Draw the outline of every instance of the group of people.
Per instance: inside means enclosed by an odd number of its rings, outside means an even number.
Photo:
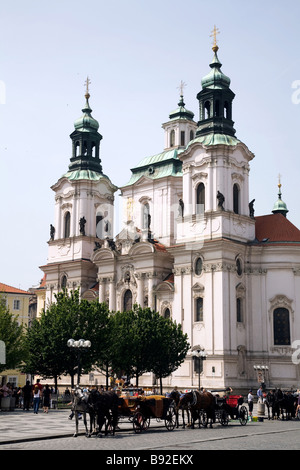
[[[9,383],[3,385],[0,389],[0,397],[15,397],[15,408],[23,408],[24,411],[29,411],[30,407],[33,407],[34,414],[37,414],[40,408],[42,402],[44,412],[48,413],[50,407],[51,399],[51,394],[53,393],[53,389],[47,384],[44,386],[41,384],[39,378],[34,385],[31,385],[29,380],[26,381],[26,385],[22,387],[15,387]]]
[[[257,390],[256,395],[257,399],[257,403],[263,404],[267,402],[267,393],[264,387],[261,385]],[[252,389],[250,389],[247,398],[249,410],[249,416],[251,420],[252,418],[254,402],[254,397]],[[292,396],[297,398],[297,402],[296,407],[295,414],[297,417],[299,412],[300,414],[300,390],[296,390],[298,391]],[[292,395],[292,392],[289,392],[289,395]],[[270,392],[273,393],[273,391]]]

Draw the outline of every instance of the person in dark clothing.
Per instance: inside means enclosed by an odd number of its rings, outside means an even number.
[[[51,391],[48,384],[46,384],[45,388],[43,391],[43,404],[44,412],[47,414],[50,406],[51,395]]]
[[[23,392],[23,410],[29,411],[32,395],[32,388],[29,380],[27,380],[25,385],[22,390]]]

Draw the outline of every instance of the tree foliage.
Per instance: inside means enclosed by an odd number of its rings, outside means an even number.
[[[92,369],[94,363],[101,358],[102,345],[105,343],[105,337],[108,323],[109,313],[106,305],[98,302],[90,302],[80,299],[78,290],[68,293],[64,291],[56,294],[56,301],[51,304],[48,309],[43,311],[40,318],[35,320],[28,332],[27,337],[30,354],[30,358],[26,364],[26,372],[34,373],[57,380],[58,377],[64,374],[70,375],[73,383],[74,376],[78,371],[78,358],[76,351],[68,347],[67,343],[69,339],[73,339],[77,340],[81,339],[90,340],[91,344],[91,348],[85,353],[81,353],[81,369],[86,373]]]
[[[0,364],[0,373],[4,370],[18,368],[26,358],[27,352],[25,337],[25,332],[23,326],[18,324],[17,317],[12,314],[6,306],[5,299],[0,296],[0,340],[4,342],[6,353],[6,364]]]

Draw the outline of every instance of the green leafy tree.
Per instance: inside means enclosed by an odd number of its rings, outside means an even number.
[[[0,364],[0,373],[4,370],[19,368],[23,361],[26,359],[27,351],[25,339],[25,332],[23,326],[18,324],[17,317],[12,314],[6,306],[4,297],[0,297],[0,340],[4,342],[5,346],[6,364]]]
[[[162,390],[162,378],[166,377],[176,370],[183,361],[189,348],[189,344],[187,340],[187,335],[182,332],[181,326],[170,320],[164,318],[157,313],[148,308],[143,309],[135,305],[132,311],[124,312],[116,312],[113,316],[113,342],[112,363],[114,371],[123,371],[127,376],[136,376],[136,384],[138,387],[138,380],[141,375],[146,372],[154,372],[156,376],[160,378],[160,385]]]
[[[153,329],[153,351],[151,357],[152,361],[151,370],[159,379],[160,383],[160,393],[162,393],[162,379],[168,376],[176,370],[183,362],[190,347],[187,334],[184,334],[180,325],[173,321],[165,318],[156,313],[154,316],[154,320],[152,325]]]
[[[72,387],[74,384],[74,376],[82,372],[87,373],[93,368],[93,364],[101,360],[102,348],[107,333],[109,314],[107,306],[98,302],[89,302],[85,300],[81,300],[78,291],[64,292],[56,294],[56,301],[51,304],[48,309],[43,311],[40,318],[36,320],[28,331],[28,341],[30,357],[26,364],[26,371],[54,379],[56,384],[59,376],[66,374],[71,375]],[[82,338],[91,342],[91,348],[81,354],[80,361],[75,349],[68,347],[67,343],[69,339],[78,340]]]

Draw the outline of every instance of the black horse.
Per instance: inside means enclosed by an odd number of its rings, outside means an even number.
[[[207,426],[208,420],[210,420],[210,428],[215,421],[215,397],[209,392],[205,392],[191,391],[182,396],[179,402],[178,409],[186,410],[190,410],[191,414],[191,428],[194,428],[194,424],[197,419],[199,420],[199,428],[201,423]],[[205,415],[205,419],[203,422],[202,416],[203,412]]]
[[[106,436],[110,430],[112,435],[115,435],[115,430],[117,425],[118,419],[118,403],[119,399],[116,393],[113,391],[98,392],[97,390],[92,390],[89,395],[89,403],[91,419],[96,427],[96,424],[98,428],[97,435],[101,436],[102,428],[104,424],[104,432]]]
[[[180,427],[179,426],[179,404],[181,396],[181,394],[178,390],[174,389],[170,394],[169,397],[173,400],[175,404],[174,408],[175,414],[176,424],[176,428]],[[182,412],[183,428],[185,428],[185,421],[184,416],[185,410],[187,414],[188,424],[189,426],[190,422],[190,416],[189,409],[182,408]]]

